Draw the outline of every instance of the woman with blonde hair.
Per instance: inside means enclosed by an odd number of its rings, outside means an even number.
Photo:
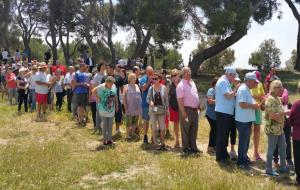
[[[279,148],[280,162],[280,167],[278,170],[279,173],[288,173],[289,171],[286,165],[286,147],[284,131],[283,131],[285,116],[289,114],[291,110],[284,110],[281,101],[279,97],[283,87],[281,81],[275,79],[270,85],[270,94],[266,100],[265,107],[265,121],[266,119],[265,126],[265,131],[267,135],[268,142],[267,153],[266,170],[266,174],[273,176],[278,176],[279,174],[272,169],[272,159],[277,143]]]
[[[141,101],[141,92],[138,85],[136,83],[136,76],[134,73],[130,73],[128,77],[128,83],[125,87],[123,91],[123,101],[125,110],[126,118],[126,139],[129,140],[136,137],[135,130],[137,126],[139,117],[142,113]]]

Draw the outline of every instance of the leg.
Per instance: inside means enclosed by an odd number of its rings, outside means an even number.
[[[216,145],[216,120],[214,120],[206,116],[207,119],[210,125],[211,130],[210,131],[209,136],[209,140],[208,147],[215,147]]]
[[[248,159],[247,154],[249,146],[250,136],[251,126],[252,122],[248,123],[237,122],[236,120],[236,127],[239,133],[239,137],[238,152],[238,160],[237,164],[240,165],[244,165],[244,166],[248,165]]]
[[[179,123],[177,120],[175,123],[174,121],[174,126],[175,140],[176,145],[175,146],[179,147]]]
[[[158,116],[152,113],[150,115],[150,120],[152,131],[152,133],[153,143],[155,147],[157,144],[157,124]]]
[[[189,120],[191,116],[191,121],[193,122],[191,122],[189,138],[190,142],[189,145],[190,143],[190,149],[191,147],[192,151],[198,151],[197,145],[196,143],[197,139],[198,127],[198,111],[196,110],[192,110],[190,111],[190,115]]]
[[[278,139],[278,136],[274,135],[267,134],[269,135],[267,135],[268,139],[267,155],[266,166],[266,171],[267,173],[271,173],[273,172],[272,165],[272,160],[274,153],[274,151],[276,147]]]
[[[283,134],[279,136],[278,139],[278,144],[280,159],[280,168],[286,168],[286,144],[285,135]]]
[[[102,118],[103,126],[102,124],[103,130],[102,128],[103,132],[103,134],[102,132],[103,136],[103,143],[106,143],[108,140],[108,119],[109,118],[103,117]]]
[[[23,101],[24,97],[22,96],[24,96],[22,92],[21,91],[17,92],[19,93],[18,106],[18,112],[22,111],[21,110],[21,108]]]
[[[96,105],[96,127],[100,132],[102,127],[101,126],[101,117],[99,113],[99,109],[98,111],[97,107]]]
[[[165,144],[165,139],[166,129],[166,125],[165,121],[166,115],[160,115],[159,114],[158,119],[160,130],[160,140],[163,147]]]
[[[253,130],[254,131],[253,134],[254,150],[254,158],[260,158],[259,154],[259,150],[260,134],[260,130],[261,126],[259,125],[254,125]]]
[[[91,102],[91,106],[92,118],[95,131],[96,129],[96,111],[97,113],[96,108],[96,102]]]
[[[108,140],[111,141],[112,141],[112,135],[113,121],[113,117],[109,117],[111,118],[108,118],[108,132],[107,130],[108,134]]]
[[[231,152],[235,152],[236,137],[237,136],[236,132],[237,130],[235,124],[235,123],[233,120],[232,123],[230,127],[230,140],[231,148]]]
[[[286,118],[284,129],[283,127],[286,141],[286,160],[290,161],[292,160],[291,153],[291,126],[290,126],[288,121],[287,120]]]
[[[216,150],[216,160],[219,161],[223,161],[229,158],[229,156],[227,150],[228,139],[230,127],[232,124],[232,120],[233,120],[231,115],[225,114],[218,112],[217,113],[217,131]]]
[[[296,179],[297,183],[300,184],[300,152],[298,151],[293,151],[294,157],[294,163],[295,167]],[[293,150],[300,150],[300,141],[298,140],[293,140]]]
[[[190,149],[189,142],[189,137],[188,133],[189,135],[190,125],[190,119],[189,117],[187,122],[184,118],[183,119],[181,112],[180,114],[180,125],[182,141],[182,147],[183,151],[188,151]]]
[[[28,102],[27,104],[28,98],[28,94],[24,94],[24,106],[25,112],[28,112]]]

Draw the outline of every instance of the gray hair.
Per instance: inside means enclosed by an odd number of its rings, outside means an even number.
[[[182,73],[181,71],[182,75],[186,73],[187,72],[191,72],[191,70],[188,66],[184,66],[182,69]]]

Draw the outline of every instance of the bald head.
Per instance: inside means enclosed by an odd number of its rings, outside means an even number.
[[[153,75],[153,68],[150,66],[149,65],[146,69],[146,74],[149,76]]]

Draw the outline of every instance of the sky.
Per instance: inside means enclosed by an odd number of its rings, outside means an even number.
[[[279,9],[283,12],[282,17],[280,20],[277,18],[277,14],[275,14],[272,20],[267,21],[264,25],[260,25],[254,22],[251,23],[251,28],[247,31],[249,33],[231,47],[231,48],[235,50],[235,55],[236,59],[233,66],[237,68],[253,68],[248,64],[248,60],[252,52],[256,51],[261,43],[266,39],[274,39],[277,47],[280,48],[282,53],[281,58],[281,67],[285,67],[285,62],[290,58],[292,50],[296,49],[298,26],[298,24],[291,11],[287,4],[282,0],[278,0],[281,4]],[[183,40],[182,45],[179,51],[182,55],[185,64],[189,63],[188,62],[189,56],[192,51],[196,48],[199,40],[194,36],[190,36],[192,37],[188,40]],[[132,36],[127,32],[121,31],[114,36],[113,41],[120,41],[126,45]],[[297,9],[300,9],[299,5]]]

